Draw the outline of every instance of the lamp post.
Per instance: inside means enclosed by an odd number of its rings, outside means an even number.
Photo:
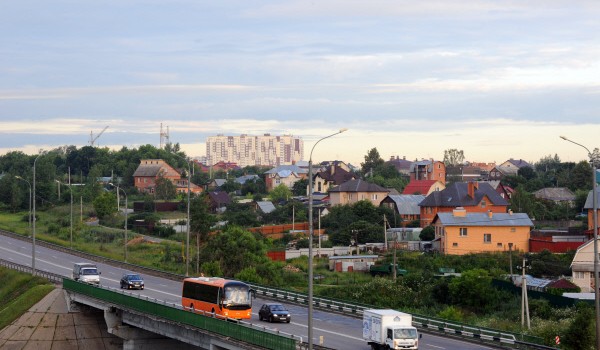
[[[29,206],[28,219],[28,223],[29,227],[28,227],[30,231],[30,235],[31,235],[31,231],[32,221],[31,217],[32,213],[32,192],[31,183],[27,180],[18,175],[14,177],[17,179],[19,179],[24,181],[28,184],[29,188]]]
[[[347,128],[342,128],[337,132],[319,139],[312,147],[309,158],[309,171],[308,175],[309,181],[309,210],[308,214],[309,222],[309,250],[308,267],[309,273],[308,280],[308,332],[309,350],[313,350],[313,326],[312,322],[313,314],[313,241],[313,192],[312,165],[312,154],[317,144],[323,140],[344,132],[348,130]]]
[[[171,153],[174,155],[184,160],[188,168],[187,191],[187,225],[186,248],[186,277],[189,276],[190,249],[190,194],[191,170],[189,162],[181,156],[175,153]]]
[[[70,193],[70,247],[72,250],[73,246],[73,195],[72,188],[70,184],[65,183],[63,184],[68,186]],[[54,180],[59,184],[59,187],[63,183],[58,180]]]
[[[585,149],[588,153],[592,167],[592,179],[593,183],[592,190],[593,212],[593,229],[594,245],[593,243],[594,251],[593,265],[594,271],[594,289],[595,311],[596,335],[596,349],[600,349],[600,310],[599,287],[598,280],[599,282],[598,253],[598,222],[597,213],[598,209],[597,196],[596,169],[596,163],[598,160],[595,154],[591,152],[588,148],[578,143],[571,140],[564,136],[559,136],[564,140],[568,141]]]
[[[122,191],[125,197],[125,214],[124,235],[124,261],[127,262],[128,258],[127,246],[128,238],[127,225],[128,227],[128,201],[126,191],[122,189],[124,188],[120,188],[111,183],[108,184],[111,185],[117,188],[117,197],[119,197],[119,189]]]
[[[47,151],[42,151],[35,159],[33,165],[33,190],[32,199],[33,207],[32,205],[33,210],[32,219],[33,224],[32,225],[33,230],[32,231],[32,275],[36,276],[35,261],[35,246],[36,224],[36,198],[35,194],[36,188],[36,163],[40,156],[47,153]]]

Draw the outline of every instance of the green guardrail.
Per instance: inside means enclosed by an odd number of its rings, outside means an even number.
[[[75,292],[116,305],[143,313],[159,317],[166,320],[188,325],[194,327],[224,336],[249,343],[267,349],[278,350],[276,349],[288,350],[292,350],[296,349],[296,340],[279,335],[254,329],[238,324],[218,319],[197,314],[170,306],[156,303],[148,300],[141,299],[136,297],[64,278],[63,281],[63,289]]]

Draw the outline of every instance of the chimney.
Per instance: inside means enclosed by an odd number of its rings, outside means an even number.
[[[468,196],[472,198],[475,198],[475,191],[476,187],[474,182],[468,182]]]
[[[509,209],[508,212],[509,215],[513,215],[513,213],[512,209]]]
[[[488,210],[487,215],[488,213],[488,218],[492,219],[493,215],[492,211],[490,210]]]
[[[463,207],[456,207],[453,211],[453,216],[456,217],[466,217],[466,209]]]
[[[330,170],[330,174],[333,175],[334,175],[335,171],[335,165],[331,165]]]

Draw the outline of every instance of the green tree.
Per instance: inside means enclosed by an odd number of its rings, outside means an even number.
[[[110,192],[106,192],[96,197],[96,198],[93,202],[94,209],[99,218],[103,219],[113,214],[117,211],[116,202],[116,197],[114,193]]]
[[[435,229],[433,226],[429,225],[423,229],[419,235],[419,238],[423,241],[432,241],[435,237]]]
[[[193,232],[196,238],[196,245],[198,256],[196,257],[197,261],[196,260],[197,271],[200,260],[199,258],[200,246],[207,241],[212,228],[217,221],[217,219],[214,215],[210,214],[209,204],[207,195],[204,194],[199,196],[195,196],[190,203],[190,231]]]
[[[497,298],[498,294],[491,283],[492,279],[488,271],[481,269],[466,270],[460,276],[451,280],[448,287],[450,298],[453,304],[463,306],[473,310],[480,310],[484,308],[488,310],[493,310],[498,304]]]
[[[361,163],[361,169],[363,174],[367,174],[384,165],[385,161],[381,157],[379,153],[376,148],[372,148],[374,149],[369,150],[367,154],[364,157],[365,160],[364,163]]]
[[[295,182],[292,188],[292,192],[294,196],[303,196],[307,195],[307,189],[309,184],[308,179],[302,179]]]
[[[287,201],[293,196],[291,191],[285,184],[281,184],[277,186],[269,193],[269,196],[272,201],[277,203],[283,201]]]
[[[566,332],[563,338],[563,343],[568,349],[575,350],[588,350],[594,348],[595,332],[594,312],[592,308],[580,302],[577,306],[577,313]]]
[[[448,149],[444,151],[444,156],[443,163],[447,166],[457,166],[461,164],[463,164],[464,160],[465,159],[463,150],[453,149]]]
[[[177,197],[177,192],[175,184],[170,180],[162,176],[160,173],[155,182],[155,198],[159,200],[171,200]]]

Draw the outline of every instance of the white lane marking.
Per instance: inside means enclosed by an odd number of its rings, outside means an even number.
[[[332,331],[324,329],[318,328],[313,327],[314,330],[317,330],[326,333],[334,334],[340,336],[341,336],[355,340],[363,341],[364,340],[361,336],[361,338],[355,337],[345,334],[339,333],[341,332]],[[303,327],[308,328],[308,326],[304,324],[300,324],[292,322],[291,321],[292,324]]]
[[[53,255],[52,258],[57,259],[58,259],[58,257]]]
[[[72,268],[68,267],[66,267],[47,261],[43,259],[36,258],[36,261],[38,261],[46,263],[50,265],[64,269],[72,272]],[[179,298],[182,296],[178,294],[169,293],[164,291],[148,288],[144,288],[147,290],[165,294],[171,296],[173,296]],[[0,247],[0,249],[26,257],[30,257],[32,255],[18,252],[15,252],[9,249],[3,248],[5,247]],[[119,280],[108,278],[101,277],[101,280],[106,280],[111,281],[116,283],[120,283],[120,278]],[[68,275],[65,277],[69,277]]]

